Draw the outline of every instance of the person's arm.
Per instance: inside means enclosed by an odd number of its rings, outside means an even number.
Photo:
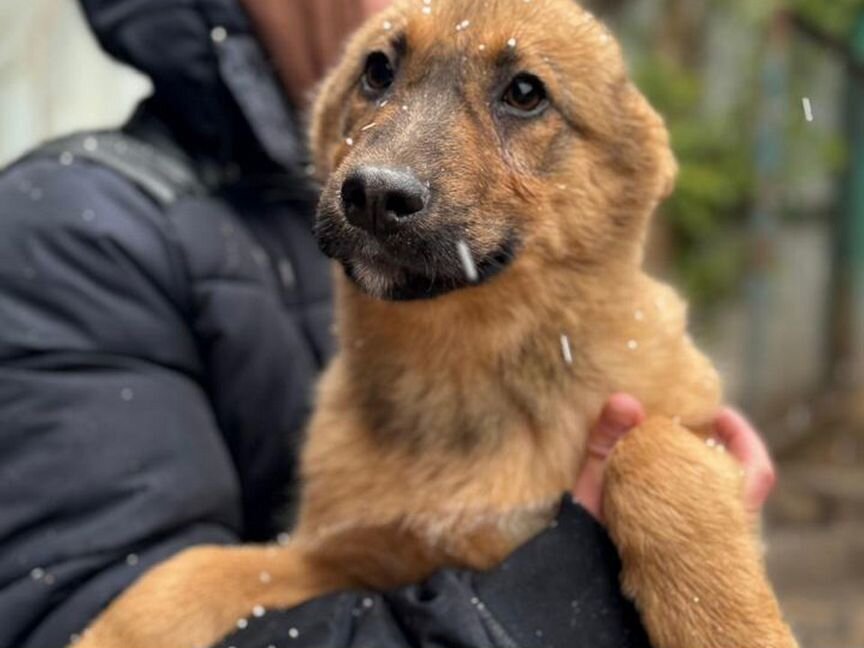
[[[85,163],[67,166],[45,159],[21,163],[0,177],[0,525],[0,648],[52,648],[65,645],[114,597],[148,568],[192,544],[235,542],[242,519],[236,474],[199,381],[196,344],[186,325],[186,280],[169,225],[156,205],[114,173]]]
[[[291,610],[267,611],[260,617],[250,614],[248,625],[222,641],[218,648],[261,648],[290,645],[307,648],[402,648],[409,646],[527,648],[584,646],[594,648],[649,648],[634,606],[622,596],[618,583],[619,560],[604,530],[587,511],[566,496],[555,525],[528,543],[495,569],[484,573],[456,570],[442,570],[423,583],[383,594],[372,592],[347,592],[320,598]]]

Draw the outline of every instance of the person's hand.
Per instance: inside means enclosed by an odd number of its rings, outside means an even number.
[[[366,18],[388,6],[392,0],[241,0],[274,64],[287,94],[298,107],[305,107],[309,92],[337,60],[342,51],[344,39]]]
[[[603,498],[603,479],[606,465],[616,444],[645,419],[645,412],[640,402],[631,396],[624,394],[617,394],[610,397],[603,409],[599,418],[589,433],[586,448],[586,458],[573,490],[573,498],[599,521],[603,522],[602,502]]]
[[[603,480],[605,467],[617,443],[645,419],[644,409],[636,399],[626,394],[616,394],[608,400],[597,422],[589,433],[584,464],[573,491],[574,498],[597,519],[602,523]],[[741,414],[730,408],[723,408],[714,420],[714,440],[723,446],[742,466],[744,473],[744,502],[748,511],[758,514],[776,483],[776,473],[766,446],[757,431]]]
[[[714,423],[715,437],[742,466],[744,473],[744,500],[747,510],[753,513],[759,512],[776,484],[776,472],[766,445],[759,434],[741,414],[730,408],[724,408],[716,417]]]

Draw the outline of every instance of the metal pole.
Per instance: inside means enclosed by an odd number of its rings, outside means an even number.
[[[760,107],[757,117],[755,152],[757,187],[754,207],[749,219],[750,262],[745,286],[748,311],[748,335],[745,346],[745,366],[743,405],[751,411],[758,410],[764,390],[763,386],[771,370],[768,343],[770,332],[771,310],[770,306],[772,282],[771,275],[774,258],[774,245],[780,229],[780,213],[784,151],[785,123],[789,97],[788,86],[787,51],[789,29],[784,13],[777,12],[771,22],[762,66]]]
[[[832,336],[832,369],[834,381],[841,386],[864,383],[864,82],[850,70],[853,63],[864,64],[864,11],[856,19],[851,50],[853,58],[847,78],[846,115],[846,128],[849,151],[849,165],[844,178],[842,202],[835,228],[835,279]]]

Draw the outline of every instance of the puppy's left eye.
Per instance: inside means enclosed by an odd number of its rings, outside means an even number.
[[[546,88],[539,78],[531,74],[521,73],[515,77],[505,91],[501,99],[502,103],[512,112],[525,116],[532,116],[542,111],[548,103]]]
[[[395,73],[389,58],[383,52],[375,51],[370,54],[367,58],[362,79],[363,88],[366,93],[373,96],[383,93],[393,84]]]

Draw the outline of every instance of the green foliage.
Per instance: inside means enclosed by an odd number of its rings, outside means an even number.
[[[806,19],[839,39],[846,39],[851,35],[856,19],[864,10],[864,0],[789,0],[788,6]]]
[[[773,128],[782,129],[783,148],[782,193],[779,204],[772,203],[776,218],[810,218],[827,212],[832,205],[814,202],[814,187],[824,195],[835,181],[846,157],[842,134],[837,130],[843,95],[824,84],[827,70],[839,76],[844,68],[842,52],[858,16],[864,16],[864,0],[709,0],[695,10],[688,0],[656,0],[653,13],[634,1],[620,18],[638,84],[667,122],[681,170],[675,195],[664,205],[659,219],[665,223],[671,245],[671,266],[696,306],[706,307],[735,292],[748,269],[746,225],[759,191],[755,167],[757,129],[765,114],[759,108],[765,88],[760,80],[770,42],[776,57],[778,44],[769,35],[779,11],[792,11],[823,36],[815,40],[788,24],[788,31],[779,39],[786,68],[780,112],[772,112]],[[717,69],[709,79],[709,57],[719,47],[733,48],[743,44],[738,69],[723,71],[719,80],[726,93],[722,107],[706,106],[709,97],[716,96]],[[801,97],[814,97],[817,120],[805,122]],[[717,41],[717,34],[729,35],[729,24],[738,31],[733,42]],[[693,52],[710,41],[713,47]],[[669,42],[669,38],[681,38],[681,43]]]
[[[700,108],[703,95],[702,76],[665,57],[657,55],[643,61],[636,71],[637,81],[653,104],[666,118],[680,169],[676,192],[664,206],[660,217],[668,224],[675,253],[673,260],[674,267],[691,299],[704,305],[726,295],[737,285],[743,266],[744,245],[734,233],[745,219],[753,189],[753,170],[749,128],[746,121],[730,123],[735,117],[707,118]]]

